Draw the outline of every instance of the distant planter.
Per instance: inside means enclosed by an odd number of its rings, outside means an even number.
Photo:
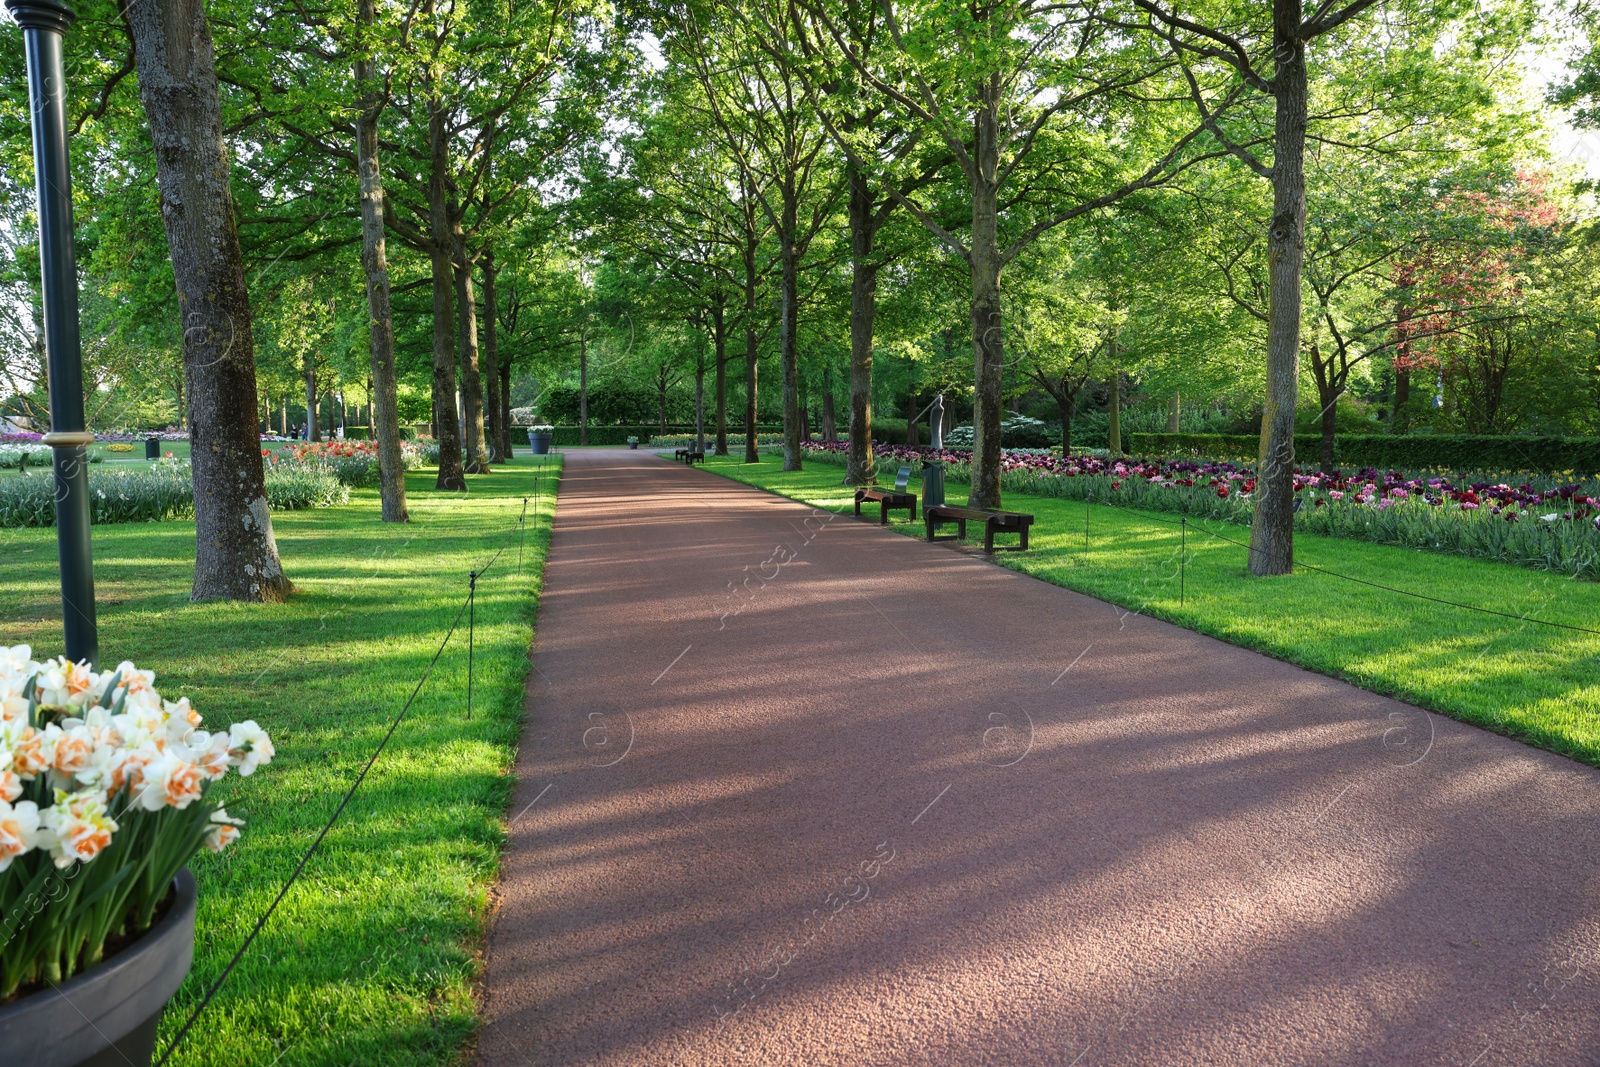
[[[176,897],[165,917],[128,948],[57,987],[30,994],[0,1008],[0,1063],[48,1067],[146,1067],[153,1063],[159,1025],[166,1004],[183,982],[192,964],[197,891],[194,877],[184,868],[172,882]]]
[[[553,442],[553,427],[546,425],[537,425],[529,428],[528,435],[530,445],[534,455],[544,455],[549,453]]]

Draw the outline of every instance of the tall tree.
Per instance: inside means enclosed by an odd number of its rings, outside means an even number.
[[[405,522],[409,520],[405,489],[405,475],[401,452],[393,321],[383,215],[384,196],[379,157],[379,120],[385,100],[373,55],[377,43],[376,0],[358,0],[358,25],[362,36],[353,68],[358,92],[356,136],[362,231],[362,260],[368,292],[372,390],[370,422],[378,442],[382,519],[387,522]]]
[[[744,173],[744,192],[769,222],[779,249],[779,346],[784,428],[783,470],[794,471],[802,468],[799,342],[800,267],[814,238],[829,221],[843,184],[825,153],[829,140],[818,122],[804,83],[797,29],[784,2],[761,2],[726,8],[715,30],[705,15],[686,8],[677,43],[692,58],[704,89],[707,109],[726,146]],[[747,399],[746,462],[756,461],[753,387]],[[753,361],[746,364],[750,384],[754,384]],[[753,319],[753,308],[747,305],[745,313]]]
[[[1271,186],[1273,199],[1265,240],[1269,284],[1267,318],[1267,381],[1248,569],[1257,576],[1290,573],[1293,567],[1294,437],[1301,344],[1306,211],[1306,149],[1309,126],[1322,116],[1312,114],[1309,45],[1338,31],[1344,37],[1329,48],[1333,63],[1370,66],[1371,75],[1378,75],[1383,55],[1391,50],[1404,56],[1411,80],[1460,12],[1451,6],[1401,2],[1365,40],[1358,20],[1377,0],[1323,1],[1308,11],[1299,0],[1267,0],[1258,7],[1243,7],[1216,18],[1188,14],[1154,0],[1130,0],[1143,20],[1109,17],[1116,29],[1153,34],[1164,42],[1180,65],[1203,125],[1228,151]],[[1368,128],[1357,134],[1357,143],[1372,143],[1374,117],[1381,123],[1386,102],[1381,95],[1404,81],[1372,77],[1380,97],[1370,111],[1335,100],[1328,106],[1334,117],[1366,118]],[[1252,94],[1271,105],[1271,131],[1247,120],[1232,126],[1220,108]],[[1485,42],[1476,32],[1465,33],[1475,48]],[[1267,162],[1260,146],[1270,144],[1271,162]]]
[[[969,204],[967,236],[961,238],[939,206],[898,192],[899,182],[888,167],[881,184],[968,268],[974,369],[975,431],[971,501],[978,507],[999,508],[1005,354],[1000,276],[1017,255],[1052,228],[1105,207],[1141,189],[1164,183],[1204,156],[1190,149],[1200,130],[1177,131],[1172,122],[1166,85],[1142,95],[1139,87],[1168,68],[1137,41],[1106,29],[1092,7],[1021,0],[986,0],[955,8],[938,0],[882,0],[885,42],[864,53],[834,10],[813,0],[805,5],[843,61],[905,121],[920,125],[949,152],[966,181]]]
[[[136,51],[140,96],[154,142],[163,221],[166,227],[182,319],[184,366],[190,416],[197,544],[193,597],[264,601],[284,600],[292,588],[279,559],[266,497],[256,410],[256,387],[251,312],[235,221],[228,155],[224,142],[212,34],[201,0],[148,0],[122,7]]]

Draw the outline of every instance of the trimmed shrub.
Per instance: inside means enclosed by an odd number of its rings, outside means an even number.
[[[633,425],[611,426],[590,424],[588,433],[590,445],[609,446],[625,446],[630,436],[644,442],[660,435],[659,425]],[[580,444],[580,427],[570,425],[558,425],[553,428],[553,445],[560,447],[572,447]],[[693,436],[695,428],[692,423],[688,425],[668,423],[668,434]],[[782,433],[782,426],[762,425],[758,427],[758,436]],[[707,425],[708,438],[714,438],[715,431],[713,426]]]

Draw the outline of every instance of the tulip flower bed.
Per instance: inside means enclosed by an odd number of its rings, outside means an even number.
[[[473,715],[465,718],[466,618],[388,746],[260,935],[169,1062],[169,1067],[288,1067],[292,1064],[436,1067],[462,1063],[480,1016],[474,993],[505,826],[539,578],[548,541],[558,460],[546,462],[538,507],[530,501],[521,574],[514,535],[525,497],[534,497],[535,465],[522,457],[473,485],[471,496],[432,493],[433,472],[408,475],[410,523],[380,524],[377,489],[353,489],[350,505],[273,516],[279,549],[296,592],[284,604],[190,603],[195,531],[190,521],[97,527],[94,540],[101,648],[156,674],[163,696],[186,696],[211,725],[255,720],[277,748],[271,765],[244,779],[232,770],[205,797],[248,824],[241,839],[220,856],[203,849],[190,864],[200,887],[194,968],[162,1020],[164,1048],[280,890],[379,743],[437,649],[467,592],[467,578],[512,538],[509,549],[476,584]],[[6,596],[0,599],[0,629],[9,645],[60,646],[60,603],[53,529],[0,530]]]
[[[296,463],[308,467],[319,467],[331,471],[345,486],[358,487],[377,485],[381,476],[377,442],[366,440],[339,440],[294,444],[280,452],[263,448],[263,454],[270,466],[291,466]],[[419,469],[424,463],[423,450],[413,442],[401,442],[402,466],[408,470]]]
[[[1327,475],[1317,471],[1296,471],[1297,530],[1536,567],[1587,580],[1600,580],[1600,482],[1541,478],[1509,485],[1486,476],[1383,472],[1371,469]],[[1063,456],[1007,449],[1002,460],[1002,486],[1005,491],[1105,503],[1249,525],[1256,477],[1250,467],[1230,462],[1171,459],[1118,460],[1083,453]],[[906,461],[917,471],[923,458],[936,455],[932,451],[883,445],[875,450],[881,466]],[[946,463],[947,481],[970,482],[970,453],[946,450],[936,456]],[[807,444],[808,458],[844,465],[848,446]]]
[[[1007,491],[1005,507],[1035,514],[1028,553],[999,553],[995,563],[1099,598],[1107,626],[1136,625],[1129,612],[1157,617],[1595,764],[1600,766],[1600,689],[1594,673],[1600,635],[1549,628],[1525,621],[1467,611],[1302,569],[1290,576],[1260,580],[1247,574],[1247,549],[1207,535],[1211,531],[1238,543],[1246,540],[1238,526],[1192,515],[1186,539],[1171,514],[1090,505],[1077,500]],[[1548,572],[1307,532],[1296,536],[1296,560],[1357,579],[1508,613],[1600,630],[1600,583],[1579,582]],[[736,458],[707,460],[709,471],[848,516],[854,491],[842,485],[838,469],[813,463],[801,472],[783,472],[776,456],[748,466]],[[895,515],[889,529],[920,538],[924,525]],[[951,504],[965,501],[963,486],[951,483],[946,494]],[[1196,694],[1198,714],[1203,713],[1205,694]],[[1180,569],[1180,551],[1187,547],[1187,564]]]

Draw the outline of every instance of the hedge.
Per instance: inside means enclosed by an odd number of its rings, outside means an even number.
[[[1340,435],[1335,438],[1335,462],[1345,466],[1403,469],[1443,469],[1477,471],[1570,471],[1583,477],[1600,471],[1600,438],[1469,435]],[[1258,456],[1259,440],[1256,435],[1136,433],[1128,434],[1128,445],[1131,452],[1148,455],[1168,455],[1189,452],[1212,457],[1234,457],[1253,460]],[[1295,435],[1296,458],[1303,465],[1316,463],[1322,439],[1315,434]]]
[[[660,425],[604,426],[591,424],[588,431],[589,444],[605,446],[626,445],[629,437],[636,437],[641,443],[648,442],[654,436],[661,436]],[[580,427],[563,425],[554,427],[553,434],[553,444],[558,447],[570,447],[580,445]],[[694,424],[668,423],[667,434],[693,434],[695,430]],[[758,434],[783,432],[781,426],[759,426]],[[707,437],[714,437],[715,431],[714,426],[708,424],[706,429]],[[736,428],[730,424],[729,431]],[[528,428],[522,427],[525,434]],[[742,431],[742,424],[737,428]]]

